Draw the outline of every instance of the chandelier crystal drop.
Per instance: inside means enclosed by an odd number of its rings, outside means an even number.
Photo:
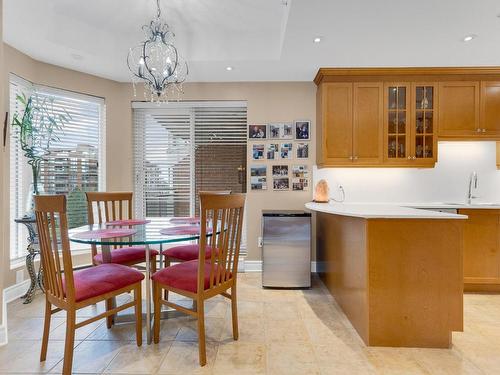
[[[130,49],[127,58],[127,64],[132,75],[132,81],[134,89],[134,96],[136,93],[136,83],[144,82],[144,94],[146,98],[153,102],[164,102],[175,96],[178,101],[183,90],[182,85],[186,79],[188,74],[188,66],[186,61],[179,54],[174,44],[174,39],[175,35],[170,29],[169,25],[161,17],[160,0],[156,0],[157,8],[157,16],[150,23],[142,27],[146,35],[146,40],[140,44]]]

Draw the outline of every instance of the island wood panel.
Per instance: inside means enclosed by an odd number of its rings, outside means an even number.
[[[366,219],[349,217],[318,212],[316,224],[317,228],[317,258],[319,262],[319,274],[324,283],[341,307],[364,342],[368,342],[368,306],[366,236]]]
[[[460,214],[468,215],[468,219],[465,224],[464,229],[464,289],[467,291],[482,292],[500,292],[500,210],[486,209],[459,209]]]
[[[447,348],[451,346],[451,331],[463,331],[463,247],[462,238],[463,224],[461,220],[399,219],[363,219],[331,214],[317,213],[317,247],[321,278],[366,344],[374,346],[422,347]]]
[[[372,82],[370,83],[354,83],[353,130],[353,152],[354,158],[353,162],[356,164],[362,164],[367,163],[371,165],[382,163],[383,125],[383,84],[380,82]]]
[[[369,344],[378,346],[447,348],[451,346],[451,331],[463,331],[463,274],[462,263],[463,251],[462,238],[463,222],[458,220],[398,219],[368,219],[369,307]]]

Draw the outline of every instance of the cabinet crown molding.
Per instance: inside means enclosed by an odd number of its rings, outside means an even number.
[[[380,80],[381,77],[387,77],[387,80],[394,80],[394,77],[421,77],[425,76],[430,77],[449,77],[449,79],[460,79],[459,76],[464,76],[470,79],[473,76],[478,76],[478,78],[487,78],[500,80],[500,66],[486,66],[484,67],[382,67],[352,68],[320,68],[315,76],[314,81],[317,85],[332,78],[332,80],[338,80],[344,77],[376,77]]]

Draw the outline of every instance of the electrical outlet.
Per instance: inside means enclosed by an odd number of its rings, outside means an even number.
[[[262,237],[258,237],[258,247],[261,248],[263,247],[263,239]]]
[[[20,269],[22,270],[17,270],[16,273],[16,284],[18,284],[22,282],[23,280],[24,282],[24,270]]]

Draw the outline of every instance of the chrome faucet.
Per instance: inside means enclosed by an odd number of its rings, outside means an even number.
[[[479,198],[477,197],[472,195],[473,188],[476,189],[478,188],[478,177],[476,172],[474,171],[473,171],[470,176],[469,179],[468,192],[467,199],[467,203],[470,204],[472,203],[472,199],[475,198]]]

